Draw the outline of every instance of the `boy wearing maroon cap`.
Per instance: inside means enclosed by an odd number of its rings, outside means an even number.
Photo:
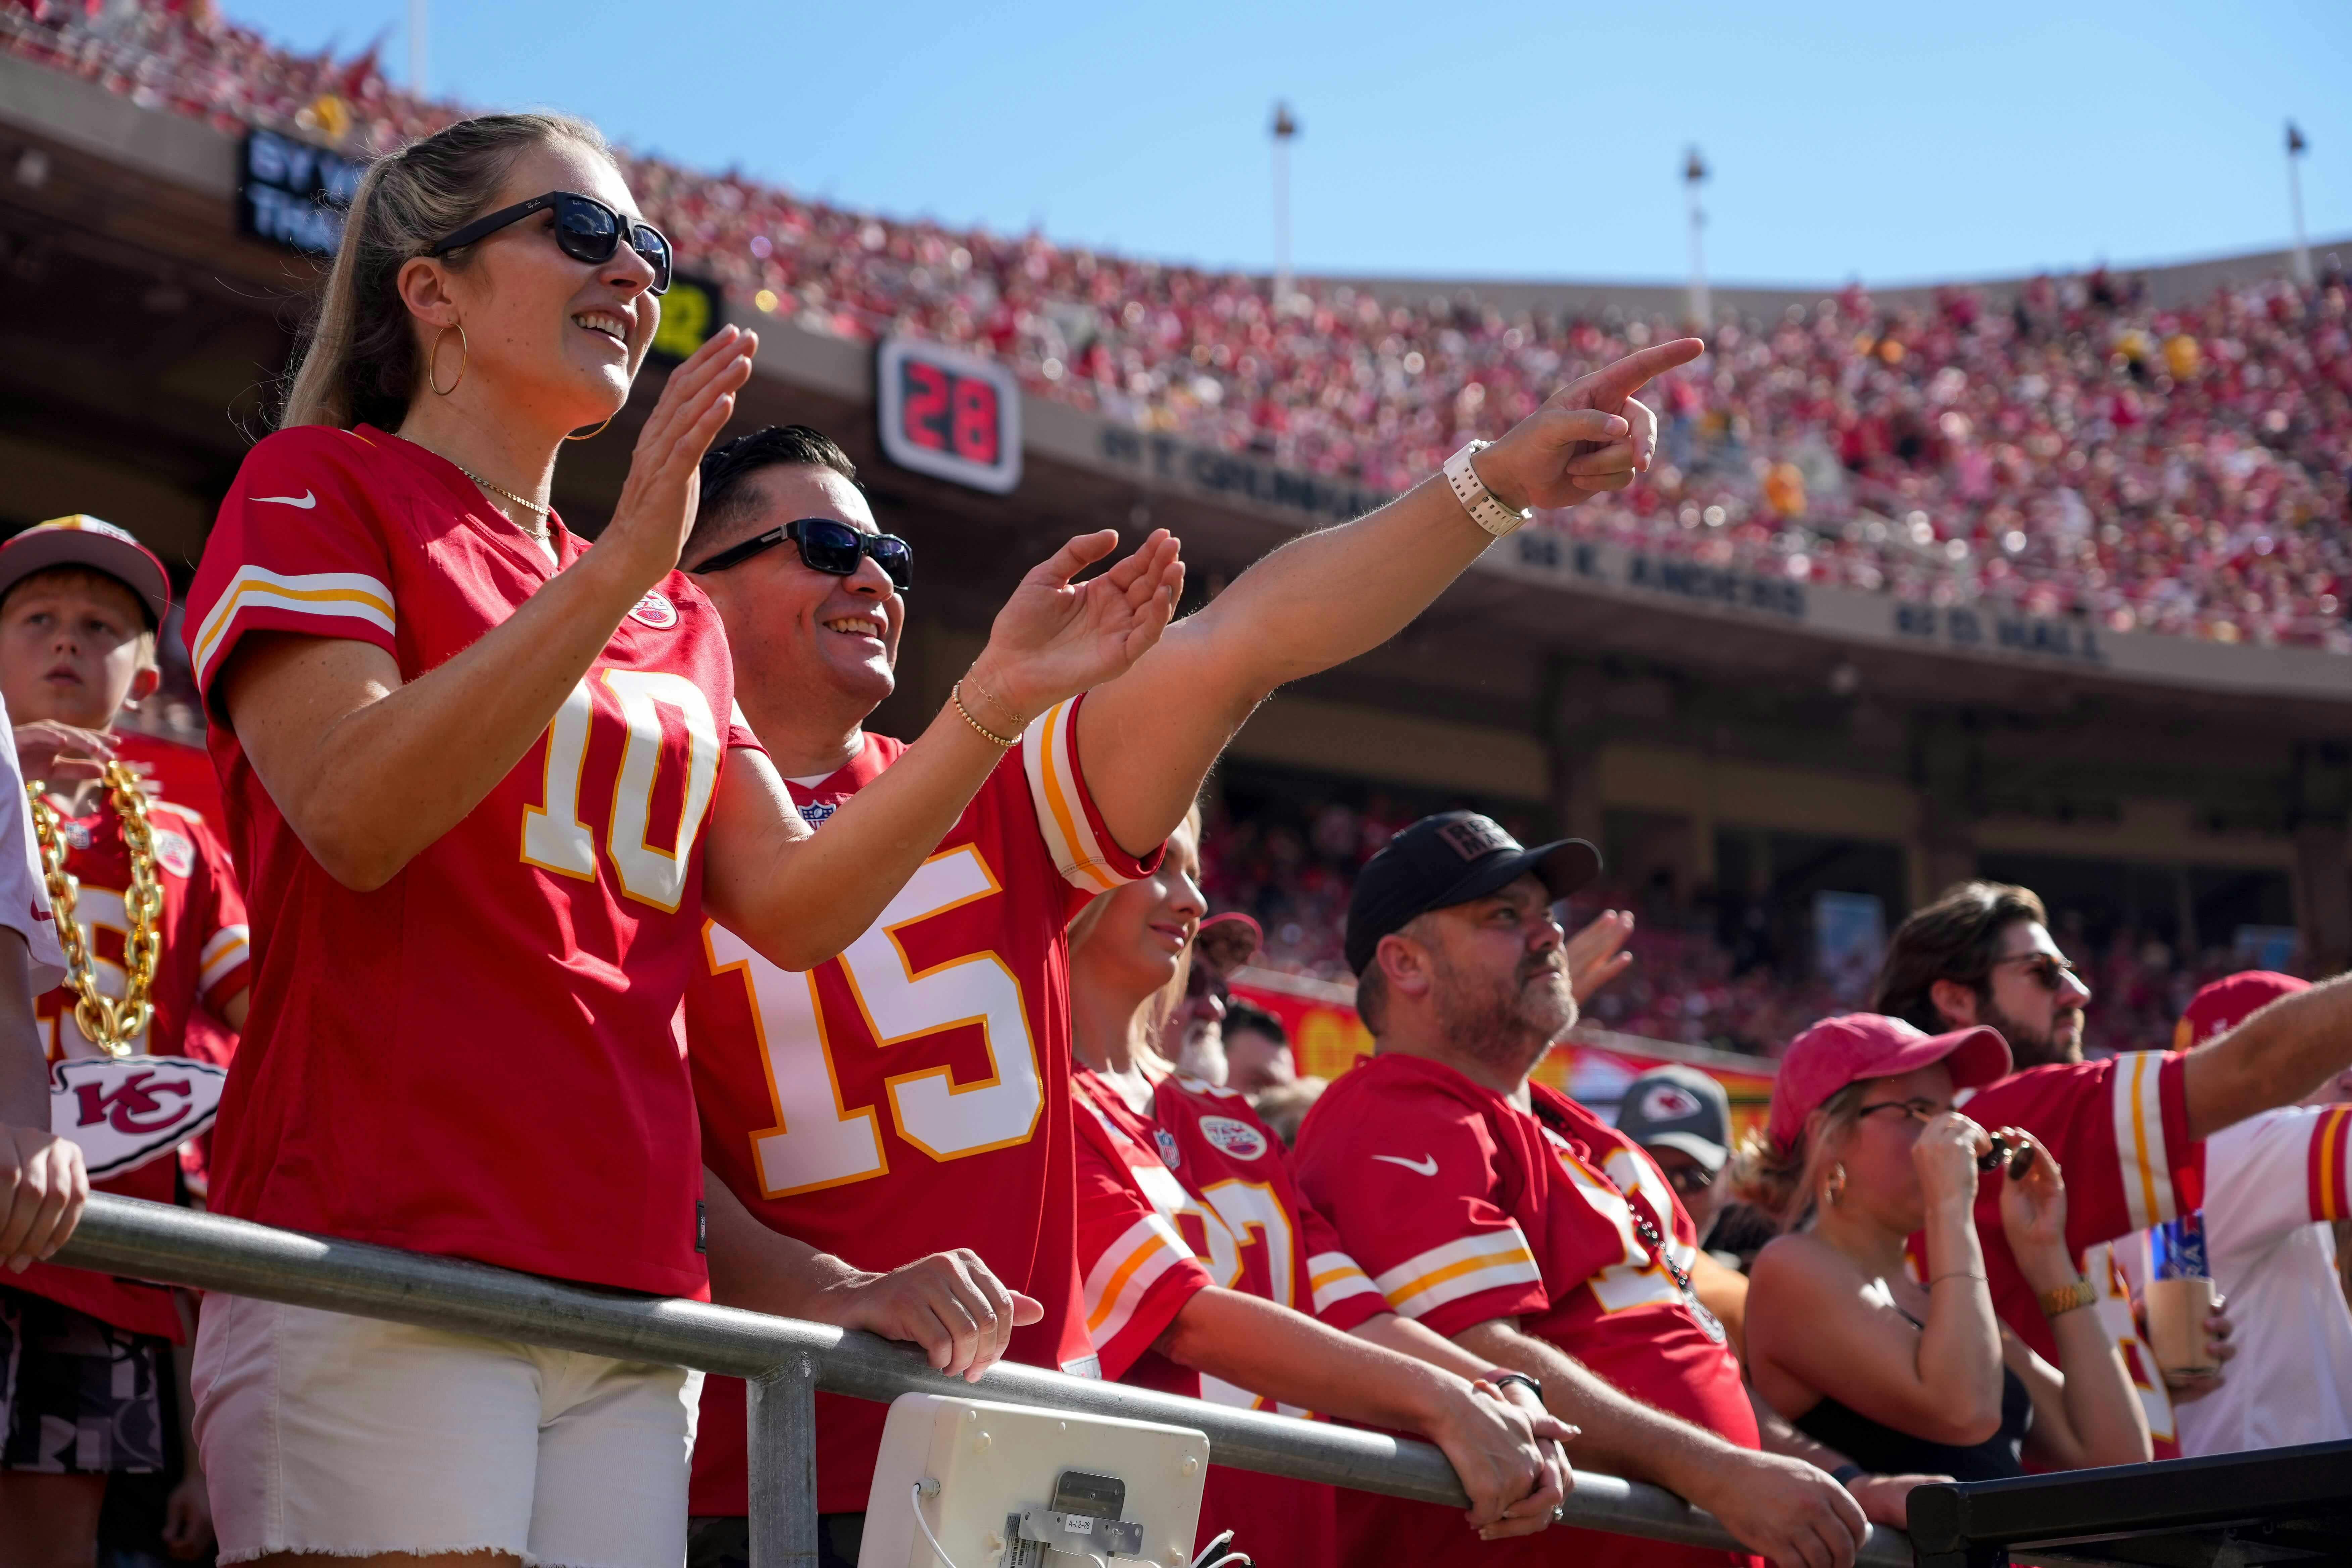
[[[183,1048],[192,1016],[200,1005],[230,1032],[245,1022],[248,935],[243,901],[224,848],[201,816],[149,795],[106,733],[119,713],[156,690],[155,635],[172,603],[163,566],[127,532],[90,517],[40,523],[0,545],[0,689],[13,721],[16,756],[38,795],[30,803],[47,864],[46,884],[68,960],[65,982],[38,997],[35,1016],[51,1064],[109,1057],[209,1055]],[[0,1336],[11,1376],[0,1394],[0,1527],[54,1549],[33,1561],[86,1558],[110,1474],[152,1474],[166,1468],[164,1412],[176,1404],[184,1424],[188,1403],[163,1393],[186,1338],[181,1306],[168,1289],[37,1262],[0,1288]],[[183,1443],[186,1471],[167,1503],[166,1544],[194,1552],[211,1535],[205,1489],[192,1444]],[[100,1191],[169,1204],[180,1190],[176,1136],[96,1185]],[[121,1109],[145,1122],[194,1104],[176,1083]],[[142,1096],[144,1089],[100,1084],[82,1097]]]

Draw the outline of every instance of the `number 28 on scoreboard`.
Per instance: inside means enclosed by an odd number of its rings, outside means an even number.
[[[880,444],[891,461],[902,467],[993,494],[1008,494],[1017,487],[1021,472],[1020,393],[1009,368],[907,338],[884,342],[877,359],[877,409]]]

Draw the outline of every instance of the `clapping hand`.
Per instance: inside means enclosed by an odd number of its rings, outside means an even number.
[[[1634,928],[1634,917],[1630,911],[1609,910],[1566,940],[1564,947],[1574,998],[1580,1007],[1591,995],[1622,974],[1633,962],[1633,954],[1622,949]]]
[[[1164,530],[1155,530],[1131,554],[1083,584],[1073,581],[1081,571],[1109,554],[1118,542],[1115,531],[1076,536],[1024,576],[995,619],[990,641],[967,679],[985,705],[980,711],[1024,723],[1055,702],[1118,677],[1155,645],[1172,616],[1185,576],[1178,542]]]

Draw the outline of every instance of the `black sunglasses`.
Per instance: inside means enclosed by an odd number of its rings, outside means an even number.
[[[1997,960],[1990,967],[1997,968],[2011,964],[2024,964],[2030,967],[2034,980],[2053,994],[2060,992],[2069,979],[2081,985],[2080,971],[2070,960],[2046,952],[2032,952]]]
[[[618,213],[595,199],[572,192],[551,192],[487,215],[448,235],[424,253],[436,258],[476,242],[537,212],[551,208],[554,216],[552,233],[559,248],[569,257],[593,266],[612,260],[623,237],[656,271],[648,290],[655,295],[665,294],[670,286],[673,257],[668,240],[656,229],[641,222],[625,224]]]
[[[912,548],[906,540],[890,534],[870,533],[833,519],[811,518],[793,521],[719,552],[688,571],[698,575],[726,570],[789,540],[796,545],[804,564],[816,571],[845,577],[857,573],[862,557],[870,556],[885,572],[898,594],[912,589]]]

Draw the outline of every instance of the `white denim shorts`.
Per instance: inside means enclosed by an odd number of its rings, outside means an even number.
[[[685,1554],[689,1461],[702,1373],[215,1294],[205,1300],[193,1363],[194,1421],[225,1564],[285,1551],[343,1555],[499,1551],[550,1568],[679,1568]]]

